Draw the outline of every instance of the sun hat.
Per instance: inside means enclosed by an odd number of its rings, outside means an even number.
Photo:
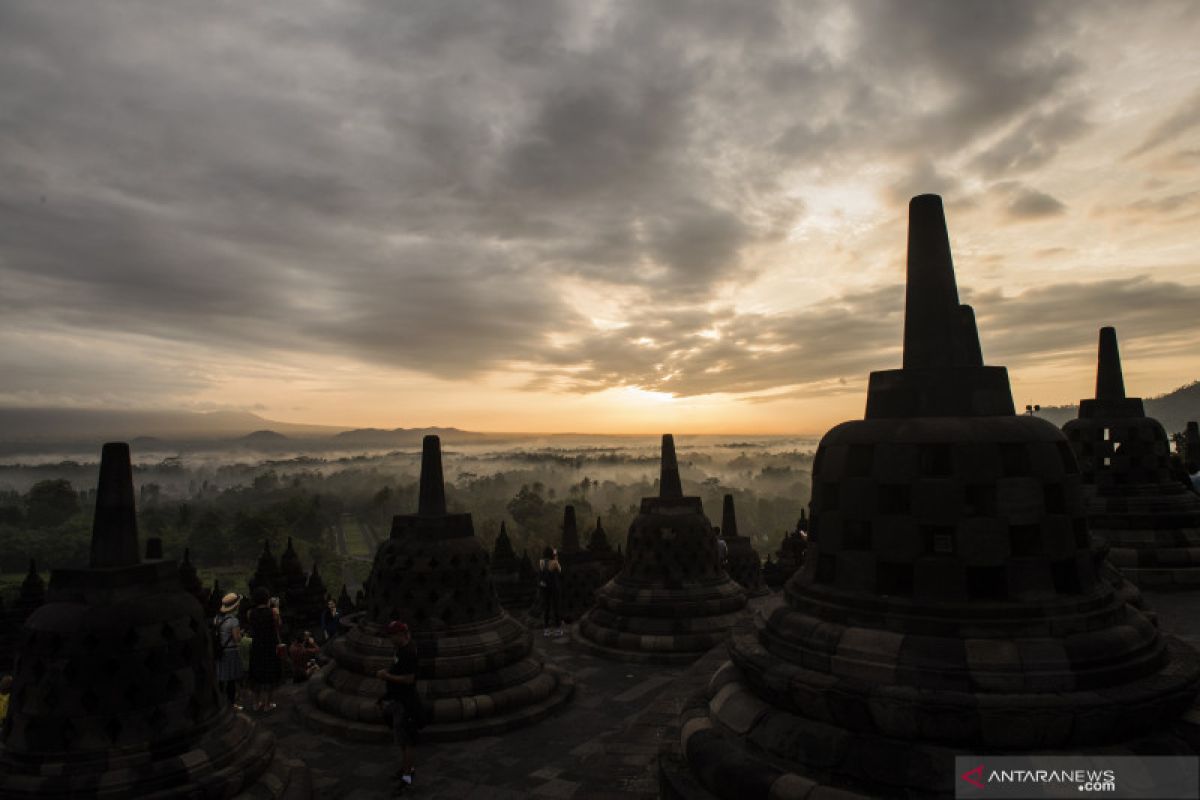
[[[387,624],[385,630],[388,635],[394,635],[398,633],[409,631],[409,626],[405,623],[399,620],[393,620]]]
[[[223,596],[220,609],[220,612],[224,614],[230,613],[237,609],[237,608],[240,603],[241,598],[237,593],[230,592]]]

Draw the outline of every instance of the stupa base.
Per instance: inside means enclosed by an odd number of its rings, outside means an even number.
[[[543,673],[554,680],[554,686],[548,694],[529,703],[508,709],[499,713],[452,721],[432,722],[420,730],[420,739],[425,742],[454,742],[485,736],[495,736],[540,721],[553,713],[574,695],[574,679],[556,667],[545,665]],[[359,698],[348,695],[340,696],[335,690],[325,686],[320,673],[310,680],[309,692],[296,705],[296,716],[310,729],[345,740],[375,743],[392,742],[392,728],[382,720],[382,707],[377,719],[367,718]],[[464,705],[479,710],[497,706],[488,695],[462,699]],[[337,708],[343,713],[335,713],[329,709]]]

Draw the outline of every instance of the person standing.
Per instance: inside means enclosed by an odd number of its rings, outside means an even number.
[[[716,529],[717,537],[716,541],[718,554],[718,567],[723,570],[727,569],[728,561],[728,545],[726,541],[723,537],[723,533],[719,527]]]
[[[239,652],[239,645],[242,635],[237,613],[242,598],[235,593],[228,593],[223,596],[219,612],[212,622],[216,629],[219,652],[215,653],[217,680],[222,685],[231,706],[238,711],[244,710],[238,702],[238,686],[243,676],[243,667]]]
[[[416,688],[416,677],[418,665],[418,654],[407,623],[394,619],[384,629],[396,648],[392,666],[377,671],[376,677],[385,682],[385,715],[390,716],[394,742],[401,747],[401,766],[393,775],[400,780],[398,790],[403,791],[412,785],[415,773],[412,763],[411,748],[416,740],[417,733],[424,722],[424,713]]]
[[[548,637],[552,635],[551,624],[552,618],[557,629],[552,632],[554,636],[563,636],[561,608],[562,570],[556,550],[548,546],[543,549],[543,556],[538,565],[539,581],[539,586],[542,593],[542,601],[544,621],[544,636]]]
[[[336,636],[338,633],[340,621],[340,614],[335,600],[331,598],[327,603],[326,608],[322,613],[320,622],[325,641],[327,642]]]
[[[255,588],[251,598],[254,605],[247,617],[247,626],[253,638],[250,656],[249,684],[255,695],[254,711],[270,711],[276,708],[271,696],[282,679],[282,666],[277,647],[281,643],[275,615],[269,604],[270,597],[266,587]]]

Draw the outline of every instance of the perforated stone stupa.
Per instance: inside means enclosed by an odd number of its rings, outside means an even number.
[[[391,741],[391,729],[383,723],[377,700],[384,695],[384,684],[373,675],[393,662],[394,647],[381,628],[395,618],[409,623],[419,652],[418,689],[431,713],[431,723],[420,732],[424,741],[445,741],[497,734],[541,719],[571,697],[574,681],[533,654],[532,633],[501,608],[490,578],[488,555],[474,534],[471,514],[447,513],[439,438],[428,436],[424,438],[418,513],[394,516],[390,537],[377,549],[358,625],[326,648],[333,661],[309,681],[307,700],[299,709],[302,717],[319,730],[350,739]]]
[[[745,593],[720,566],[714,529],[703,511],[700,497],[684,497],[672,435],[663,435],[659,497],[643,498],[640,512],[630,525],[624,566],[619,574],[597,592],[595,607],[579,622],[577,642],[597,654],[620,660],[659,663],[688,663],[725,639],[746,603]]]
[[[1186,489],[1171,473],[1169,439],[1161,423],[1145,415],[1142,398],[1126,397],[1117,339],[1114,327],[1100,329],[1098,365],[1095,398],[1080,401],[1079,416],[1062,427],[1074,450],[1081,471],[1090,530],[1109,545],[1109,561],[1139,586],[1200,588],[1200,497]]]
[[[1103,750],[1111,754],[1192,753],[1196,726],[1183,718],[1200,687],[1200,655],[1179,641],[1161,634],[1098,569],[1100,556],[1090,545],[1078,467],[1064,435],[1044,419],[1015,415],[1005,367],[984,366],[971,310],[959,303],[940,197],[924,194],[911,200],[903,369],[871,373],[865,419],[836,425],[821,441],[814,463],[811,542],[803,566],[751,627],[735,632],[726,662],[680,717],[677,750],[660,760],[664,796],[689,798],[954,797],[954,755]]]
[[[728,552],[728,564],[727,569],[730,575],[747,593],[751,597],[765,595],[770,592],[763,581],[761,559],[753,547],[749,537],[739,535],[733,496],[727,493],[723,499],[723,505],[721,533],[727,544]]]
[[[181,586],[176,561],[140,559],[129,451],[126,444],[108,444],[103,447],[89,568],[53,570],[45,604],[31,615],[22,629],[12,698],[0,748],[0,798],[306,798],[312,795],[307,769],[278,755],[274,737],[228,705],[214,680],[208,620],[198,601]]]

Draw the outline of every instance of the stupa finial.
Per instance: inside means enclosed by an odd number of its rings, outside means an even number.
[[[906,301],[903,364],[904,369],[957,366],[961,358],[958,344],[961,340],[964,318],[959,301],[942,200],[938,195],[926,194],[912,197],[909,206]]]
[[[1122,400],[1126,398],[1123,376],[1115,328],[1106,326],[1101,328],[1099,334],[1099,342],[1098,363],[1095,398],[1102,401],[1111,400]]]
[[[102,450],[90,555],[90,568],[102,568],[132,566],[140,563],[130,450],[127,443],[106,443]]]
[[[418,513],[423,516],[446,515],[446,503],[440,444],[440,438],[435,435],[426,435],[423,440],[423,446],[420,479],[420,488]]]
[[[663,434],[662,441],[660,483],[660,498],[679,498],[683,496],[681,483],[673,438],[673,434]]]
[[[734,499],[732,494],[724,494],[721,529],[723,537],[727,539],[737,538],[739,536],[734,506]]]

